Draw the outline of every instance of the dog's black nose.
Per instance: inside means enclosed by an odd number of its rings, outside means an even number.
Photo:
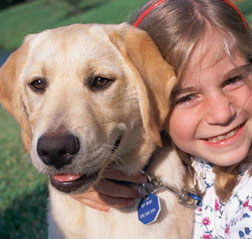
[[[76,136],[69,134],[63,133],[65,134],[60,134],[44,135],[40,137],[37,143],[37,152],[42,161],[47,165],[53,166],[57,168],[58,169],[64,166],[65,165],[70,164],[75,154],[79,151],[80,147],[79,140]]]

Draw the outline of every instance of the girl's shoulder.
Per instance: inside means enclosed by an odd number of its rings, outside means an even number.
[[[227,221],[226,224],[226,231],[230,238],[251,238],[252,236],[252,189],[251,191],[252,185],[252,178],[247,171],[239,177],[237,184],[232,195],[227,203],[225,208]]]
[[[233,192],[233,197],[236,195],[246,196],[246,197],[250,195],[252,196],[252,185],[251,168],[251,164],[247,165],[245,165],[244,170],[242,170],[237,180],[237,184],[234,189]]]
[[[194,238],[216,238],[221,239],[227,238],[231,239],[244,238],[252,238],[252,178],[249,173],[248,166],[240,175],[237,181],[237,183],[230,198],[227,202],[221,202],[215,192],[214,183],[214,173],[211,165],[203,161],[197,161],[197,165],[198,175],[202,176],[205,183],[205,194],[201,205],[196,209],[195,216],[195,225],[194,232],[195,230]]]
[[[230,198],[228,202],[228,204],[232,205],[236,205],[236,207],[239,211],[242,208],[246,207],[247,204],[250,200],[251,204],[251,212],[252,210],[252,178],[250,175],[249,170],[245,170],[247,171],[242,172],[238,178],[237,183]]]

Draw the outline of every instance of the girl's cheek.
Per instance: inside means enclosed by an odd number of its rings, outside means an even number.
[[[239,101],[242,102],[241,107],[242,108],[248,113],[249,113],[252,118],[252,89],[248,87],[247,86],[247,90],[242,93],[244,94],[241,94],[241,97],[244,98]]]
[[[177,139],[178,140],[179,138],[186,139],[191,138],[195,129],[194,128],[194,123],[196,120],[193,115],[194,114],[191,114],[185,110],[178,110],[174,109],[171,113],[168,124],[167,123],[166,130],[174,141]]]

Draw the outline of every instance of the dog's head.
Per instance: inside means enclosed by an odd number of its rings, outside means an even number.
[[[77,24],[27,36],[21,47],[12,54],[0,70],[0,102],[19,122],[22,132],[22,141],[27,152],[29,152],[34,165],[39,171],[50,175],[52,184],[58,189],[65,192],[83,191],[96,182],[104,168],[109,164],[129,173],[136,173],[145,165],[156,145],[162,146],[159,132],[163,129],[169,110],[169,97],[176,80],[173,69],[161,56],[157,48],[145,32],[126,24],[116,25],[87,25]]]

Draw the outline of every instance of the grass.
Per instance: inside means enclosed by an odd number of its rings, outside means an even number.
[[[238,7],[245,16],[249,21],[252,21],[252,1],[250,0],[245,0],[247,1],[242,1],[238,3],[237,4]]]
[[[29,158],[23,151],[20,138],[18,125],[4,109],[0,107],[0,209],[0,239],[43,239],[47,237],[46,228],[46,207],[48,194],[47,187],[47,177],[38,174],[32,166]],[[25,35],[38,32],[42,30],[78,22],[85,23],[95,22],[106,23],[119,23],[128,19],[130,15],[134,14],[135,10],[147,0],[89,0],[83,1],[83,13],[76,16],[71,15],[69,6],[62,1],[58,0],[37,0],[0,11],[0,49],[11,50],[16,49],[21,43]],[[240,8],[250,22],[252,20],[252,0],[247,0],[238,4]]]
[[[0,193],[1,197],[0,202],[0,239],[17,239],[46,238],[46,203],[48,195],[47,190],[47,177],[40,175],[33,168],[29,159],[25,154],[22,147],[19,132],[19,128],[17,124],[4,109],[0,107],[0,158],[1,165],[0,170]]]
[[[13,50],[17,48],[21,43],[25,35],[32,33],[36,33],[49,28],[53,28],[74,23],[120,23],[128,19],[129,16],[135,13],[136,9],[140,7],[147,0],[83,0],[82,8],[83,10],[81,14],[75,16],[71,15],[71,9],[64,0],[37,0],[24,4],[20,4],[3,11],[0,11],[0,22],[2,23],[0,27],[0,49]]]

